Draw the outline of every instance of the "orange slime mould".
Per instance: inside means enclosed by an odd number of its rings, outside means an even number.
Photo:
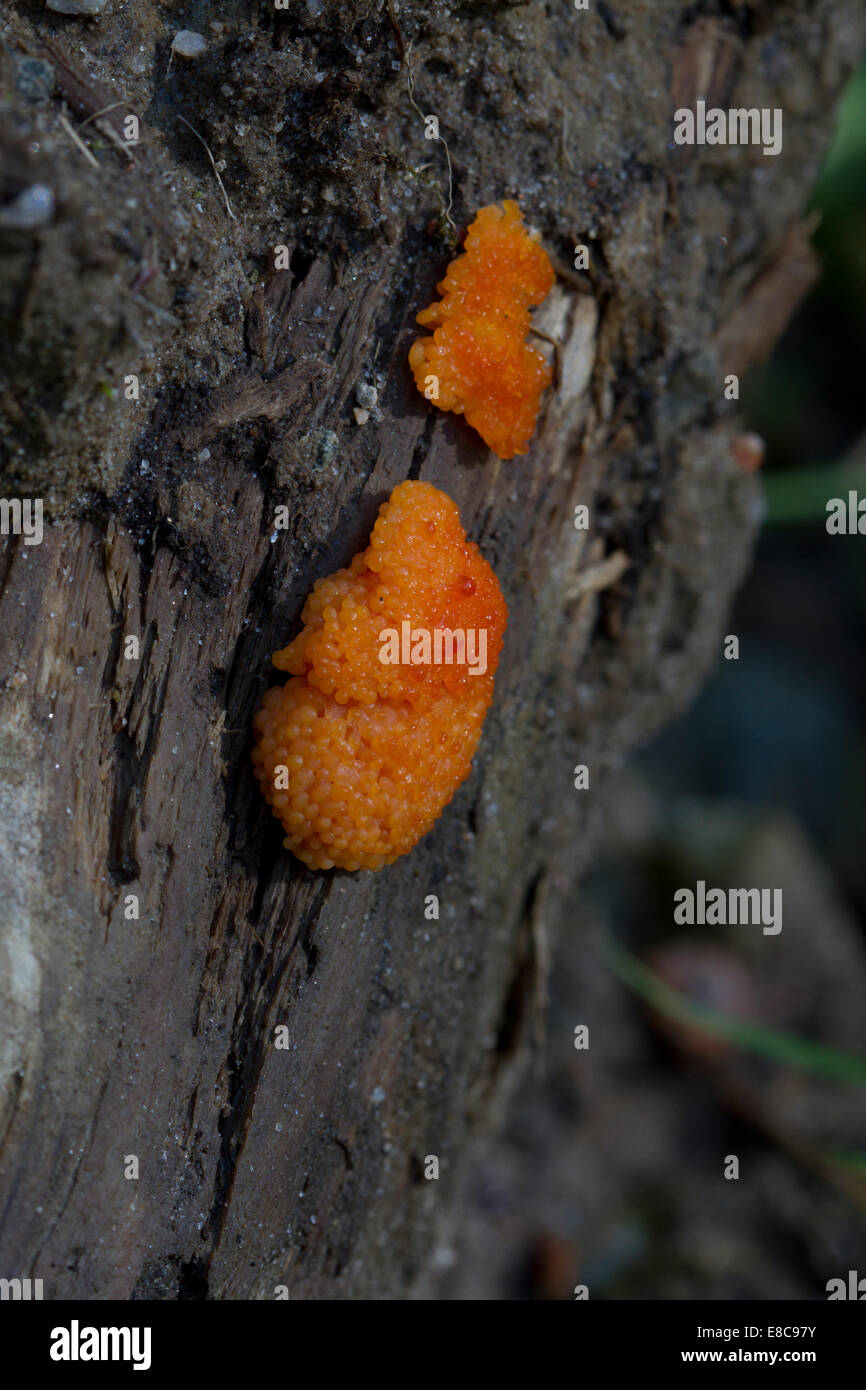
[[[455,502],[427,482],[405,481],[381,507],[367,548],[354,557],[349,567],[316,582],[302,612],[303,629],[290,645],[273,655],[273,665],[292,676],[284,686],[268,689],[255,719],[254,771],[265,797],[285,831],[284,845],[311,868],[377,869],[408,852],[431,827],[469,773],[489,705],[508,612],[495,575],[474,543],[467,541]]]
[[[467,233],[464,253],[453,260],[437,289],[442,298],[417,315],[418,324],[434,328],[432,337],[419,337],[410,350],[409,361],[418,389],[441,409],[463,415],[500,459],[526,453],[535,427],[542,393],[553,377],[540,352],[528,347],[525,340],[531,326],[529,308],[542,302],[554,284],[554,271],[544,248],[526,231],[517,202],[506,200],[501,208],[496,204],[481,208]]]

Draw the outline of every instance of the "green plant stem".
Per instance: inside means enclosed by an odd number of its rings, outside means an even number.
[[[618,976],[656,1010],[678,1021],[729,1041],[740,1048],[837,1082],[866,1085],[866,1058],[851,1054],[778,1030],[726,1015],[695,1002],[669,986],[627,950],[608,938],[604,948],[605,957]]]

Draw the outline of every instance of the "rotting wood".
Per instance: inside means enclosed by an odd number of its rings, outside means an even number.
[[[95,503],[81,512],[56,507],[37,555],[13,538],[0,549],[0,872],[4,1102],[0,1118],[0,1269],[43,1279],[49,1298],[271,1298],[281,1284],[296,1298],[403,1297],[422,1270],[472,1135],[489,1127],[542,1034],[547,942],[574,914],[574,885],[591,857],[596,829],[592,797],[573,791],[573,766],[591,764],[593,783],[681,707],[715,658],[729,600],[746,565],[756,520],[756,485],[730,458],[737,420],[719,408],[721,363],[697,360],[712,336],[727,264],[705,246],[738,227],[747,194],[753,227],[741,263],[759,284],[784,220],[805,200],[805,174],[780,187],[755,185],[744,161],[726,204],[690,169],[675,182],[662,134],[648,147],[655,51],[641,54],[638,100],[604,82],[612,63],[634,63],[644,15],[621,4],[617,26],[557,36],[569,53],[572,139],[588,94],[616,118],[613,144],[602,119],[580,135],[603,151],[586,166],[577,143],[555,174],[575,211],[543,228],[561,262],[582,230],[593,257],[592,285],[558,284],[534,322],[560,346],[560,373],[528,458],[504,464],[487,455],[461,421],[434,412],[418,395],[405,366],[415,315],[450,256],[438,239],[421,237],[437,202],[413,164],[415,206],[373,233],[302,255],[301,213],[288,200],[279,238],[292,248],[292,274],[263,271],[272,242],[257,225],[269,198],[244,185],[229,187],[239,224],[226,241],[224,207],[202,195],[154,117],[153,150],[134,175],[141,216],[102,224],[95,199],[114,193],[118,168],[54,173],[71,209],[31,254],[36,293],[59,245],[82,271],[122,243],[124,285],[134,284],[151,239],[158,246],[168,314],[156,347],[172,368],[143,406],[133,437],[106,423],[127,448],[120,470],[99,458]],[[501,580],[511,613],[496,695],[472,776],[417,851],[380,874],[309,873],[287,854],[249,773],[250,719],[314,579],[347,562],[366,540],[380,502],[407,475],[446,489]],[[488,199],[494,146],[481,144],[495,116],[479,111],[471,132],[449,131],[460,199]],[[441,63],[484,54],[492,109],[500,96],[490,55],[497,17],[455,46],[436,33],[412,49]],[[823,49],[838,88],[850,6],[827,7]],[[353,95],[336,80],[316,116],[328,137],[351,127]],[[92,398],[81,388],[82,426],[67,420],[50,457],[72,457],[77,429],[93,432]],[[814,42],[810,7],[787,4],[784,43]],[[823,111],[797,134],[804,170],[827,133]],[[377,406],[359,428],[351,408],[364,372],[376,380]],[[277,31],[251,53],[258,63],[298,62]],[[674,54],[681,7],[663,0],[651,8]],[[402,100],[393,99],[390,174],[403,156]],[[122,72],[125,40],[109,15],[101,31]],[[0,147],[25,175],[32,155],[11,137]],[[220,109],[195,126],[215,151],[220,130]],[[95,298],[112,333],[120,322],[102,281]],[[622,570],[613,588],[585,588],[588,561],[598,577]],[[162,217],[167,184],[187,240]],[[293,528],[273,536],[275,505],[289,505]],[[335,144],[334,159],[361,169],[363,156]],[[421,1176],[430,1152],[443,1164],[438,1184]],[[509,158],[533,140],[532,109]],[[572,525],[579,505],[591,508],[591,534]],[[88,78],[93,110],[114,99]],[[128,1154],[141,1161],[135,1184],[123,1177]],[[140,660],[123,656],[128,634],[140,639]],[[76,284],[52,306],[59,326]],[[439,920],[424,918],[427,895],[439,897]],[[322,216],[341,196],[334,174]],[[96,208],[88,242],[80,208]],[[423,22],[407,2],[400,26]],[[357,203],[370,215],[360,170]],[[289,1049],[273,1046],[285,1024]]]

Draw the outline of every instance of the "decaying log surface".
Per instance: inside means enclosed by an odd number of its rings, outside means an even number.
[[[0,559],[0,1030],[5,1099],[0,1117],[0,1276],[44,1278],[47,1297],[194,1298],[401,1297],[412,1292],[471,1135],[489,1124],[531,1047],[541,1045],[547,945],[592,848],[593,791],[627,751],[680,709],[719,652],[728,602],[745,568],[759,514],[755,481],[736,467],[722,378],[759,339],[768,283],[803,288],[807,256],[795,229],[860,32],[853,3],[706,5],[711,22],[668,0],[616,2],[586,13],[549,15],[543,7],[334,6],[327,44],[303,6],[284,20],[253,4],[229,4],[198,76],[165,76],[169,34],[156,4],[87,27],[19,4],[7,23],[4,79],[15,99],[0,128],[0,191],[7,202],[36,179],[55,189],[55,220],[37,231],[1,230],[0,313],[13,354],[1,392],[7,495],[47,499],[43,543],[8,537]],[[250,775],[251,716],[314,579],[350,561],[393,485],[418,476],[448,491],[501,581],[511,614],[494,703],[471,778],[416,852],[379,874],[310,873],[289,855]],[[460,421],[433,411],[416,393],[405,362],[415,320],[452,252],[431,221],[444,209],[445,170],[406,94],[405,52],[424,108],[438,110],[453,163],[456,219],[464,225],[480,203],[515,194],[561,264],[581,241],[591,249],[586,283],[563,274],[535,324],[559,343],[557,375],[528,459],[498,462]],[[785,108],[785,154],[776,160],[744,148],[671,159],[672,91],[698,96],[719,63],[733,104]],[[63,133],[99,109],[104,90],[143,116],[143,142],[128,166],[110,138],[87,160]],[[28,106],[12,69],[23,54],[54,68],[54,97]],[[230,215],[202,150],[171,118],[185,110],[221,164]],[[275,131],[286,103],[304,153]],[[243,121],[214,92],[246,93]],[[575,764],[590,766],[590,791],[573,790]],[[126,374],[141,377],[140,400],[124,399]],[[292,269],[274,269],[275,245],[286,244]],[[440,1181],[424,1180],[426,1156],[439,1157]],[[258,113],[255,150],[238,151]]]

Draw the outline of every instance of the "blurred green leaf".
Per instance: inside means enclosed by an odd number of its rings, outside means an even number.
[[[866,162],[866,63],[854,75],[846,88],[839,105],[837,123],[832,144],[823,165],[813,192],[812,205],[827,208],[832,205],[852,201],[862,204],[863,194],[862,170]]]
[[[646,967],[629,951],[608,938],[603,949],[606,959],[619,977],[657,1011],[679,1022],[724,1039],[743,1049],[833,1081],[866,1086],[866,1059],[795,1035],[727,1015],[701,1005],[667,985],[656,973]]]
[[[846,498],[850,489],[866,493],[866,463],[846,461],[827,465],[770,472],[763,477],[766,503],[766,524],[771,525],[790,524],[825,521],[827,516],[827,502],[834,497]]]
[[[834,1149],[823,1154],[822,1159],[827,1165],[866,1175],[866,1154],[860,1152],[841,1149]]]

